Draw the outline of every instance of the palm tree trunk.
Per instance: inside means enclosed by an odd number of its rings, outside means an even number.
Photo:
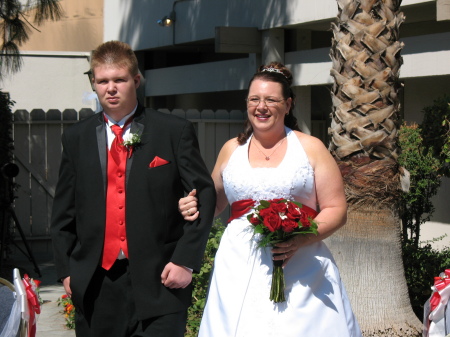
[[[397,162],[399,151],[397,140],[399,102],[398,93],[400,88],[399,71],[402,61],[400,52],[404,44],[398,41],[399,27],[405,18],[399,10],[401,0],[338,0],[338,20],[332,27],[334,36],[330,53],[333,66],[331,73],[335,80],[332,90],[333,109],[331,126],[329,132],[331,139],[329,149],[338,163],[343,176],[349,209],[347,225],[327,240],[336,259],[356,315],[365,336],[420,336],[421,323],[413,312],[410,304],[403,267],[400,243],[400,221],[397,202],[402,191],[401,184],[402,171]]]
[[[357,207],[350,207],[346,226],[327,239],[327,243],[332,251],[340,270],[342,279],[346,287],[353,309],[365,336],[418,336],[421,326],[411,307],[406,284],[402,259],[400,241],[400,220],[397,213],[388,208],[380,209],[376,204],[372,206]]]

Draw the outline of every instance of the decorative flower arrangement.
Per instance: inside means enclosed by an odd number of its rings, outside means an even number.
[[[41,282],[39,280],[35,280],[31,278],[25,273],[22,280],[25,288],[26,295],[29,309],[29,320],[28,322],[29,326],[29,330],[28,337],[34,337],[36,334],[36,328],[37,316],[41,313],[41,308],[42,300],[39,295],[39,286]]]
[[[254,211],[247,216],[248,221],[254,226],[254,234],[261,234],[262,238],[258,243],[258,247],[261,248],[269,246],[273,246],[277,243],[285,241],[296,235],[303,234],[318,234],[317,227],[317,223],[313,220],[317,214],[316,211],[297,202],[284,199],[274,199],[270,200],[260,200],[259,205],[253,208]],[[283,260],[275,260],[273,268],[272,281],[270,295],[270,299],[276,303],[284,302],[286,300],[284,294],[285,284],[284,275],[282,267]]]
[[[122,144],[123,145],[127,148],[128,154],[128,158],[130,158],[131,157],[135,147],[137,147],[141,142],[141,137],[139,134],[130,132],[129,134],[124,137],[124,140]]]
[[[25,273],[23,278],[25,286],[26,286],[26,282],[29,283],[32,289],[35,293],[37,297],[39,304],[41,305],[44,303],[41,297],[40,296],[40,287],[41,281],[36,279],[31,278],[26,274]]]
[[[75,329],[75,308],[71,299],[68,295],[64,294],[57,300],[58,306],[62,305],[63,307],[63,312],[66,322],[66,327],[69,329]]]

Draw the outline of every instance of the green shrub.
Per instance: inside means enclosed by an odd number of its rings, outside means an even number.
[[[432,293],[431,287],[435,277],[446,269],[450,268],[450,246],[440,250],[432,248],[431,243],[438,241],[443,237],[419,244],[420,226],[431,219],[434,209],[431,198],[437,194],[443,176],[449,176],[450,150],[450,96],[445,96],[434,101],[433,105],[423,108],[424,119],[421,125],[403,125],[399,132],[399,141],[402,152],[399,158],[399,164],[407,169],[410,173],[410,191],[402,196],[400,203],[400,209],[402,221],[402,249],[405,275],[411,302],[414,311],[421,321],[423,318],[423,306]]]
[[[435,157],[439,159],[442,163],[440,169],[440,173],[448,177],[450,176],[450,96],[447,95],[434,100],[433,105],[423,108],[424,118],[421,124],[422,134],[424,141],[424,146],[431,149]]]
[[[188,316],[185,337],[196,337],[198,333],[204,307],[205,307],[208,287],[211,274],[213,267],[215,254],[219,246],[220,240],[225,229],[220,220],[221,219],[217,219],[212,227],[206,247],[203,264],[199,273],[193,275],[193,283],[194,287],[192,297],[192,304],[188,311]]]
[[[431,198],[436,195],[440,186],[442,176],[439,172],[442,164],[440,160],[433,155],[433,149],[425,147],[421,129],[417,124],[409,125],[403,124],[399,131],[399,141],[402,151],[398,161],[401,166],[406,168],[410,174],[410,188],[409,192],[402,195],[400,202],[400,211],[402,222],[402,239],[404,242],[411,241],[417,248],[419,245],[420,229],[420,225],[429,220],[434,211],[434,207]]]
[[[439,274],[450,267],[450,247],[440,250],[433,249],[430,243],[440,240],[442,237],[425,243],[422,247],[417,247],[409,241],[403,243],[403,257],[405,272],[411,304],[415,313],[421,321],[423,318],[423,311],[425,303],[432,293],[431,287],[434,282],[434,277],[439,276]]]

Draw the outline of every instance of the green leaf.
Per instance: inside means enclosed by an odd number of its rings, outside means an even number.
[[[264,229],[265,229],[263,225],[261,224],[260,224],[254,227],[254,233],[257,234],[264,234]]]

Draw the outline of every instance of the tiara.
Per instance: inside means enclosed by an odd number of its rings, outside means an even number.
[[[274,73],[272,72],[278,73],[282,75],[287,78],[285,74],[280,70],[276,68],[271,67],[269,68],[265,68],[260,72],[270,72]]]

